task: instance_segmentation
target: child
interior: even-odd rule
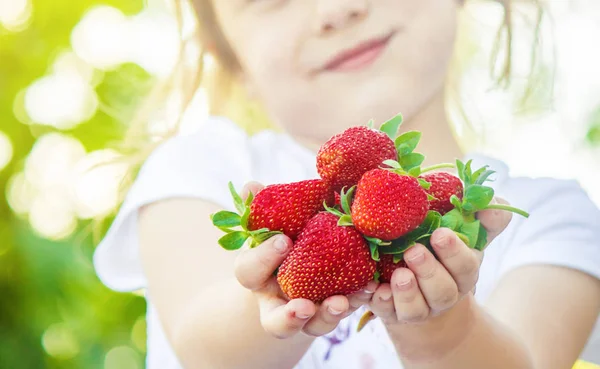
[[[148,368],[274,369],[297,368],[392,369],[571,368],[579,358],[600,364],[600,326],[595,327],[600,311],[600,212],[574,180],[513,178],[504,162],[475,153],[465,155],[455,140],[445,115],[444,88],[455,39],[460,0],[194,0],[193,6],[200,19],[202,41],[223,68],[262,104],[283,133],[267,130],[251,137],[226,118],[213,116],[195,133],[166,140],[148,157],[110,229],[95,253],[95,266],[103,282],[119,292],[145,288],[148,302]],[[406,252],[407,268],[397,269],[390,283],[373,283],[352,296],[334,296],[317,305],[302,299],[286,301],[271,275],[290,250],[291,241],[284,236],[275,236],[256,248],[238,253],[224,252],[215,241],[223,234],[210,223],[209,214],[233,206],[226,184],[231,180],[238,189],[257,191],[263,185],[317,178],[314,155],[323,141],[348,127],[364,124],[372,118],[379,124],[400,111],[406,119],[402,128],[424,132],[418,151],[428,154],[426,164],[473,158],[476,167],[488,164],[496,171],[496,200],[529,211],[528,220],[503,211],[486,210],[477,214],[494,241],[483,255],[466,247],[450,230],[440,229],[431,237],[439,262],[420,244]],[[356,334],[356,322],[367,308],[379,317]]]

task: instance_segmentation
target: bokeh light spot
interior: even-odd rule
[[[28,213],[31,207],[32,202],[35,197],[37,192],[35,188],[31,183],[27,181],[23,172],[19,172],[10,178],[7,184],[6,193],[6,197],[9,205],[14,212],[22,215]]]
[[[70,179],[74,166],[85,154],[85,150],[81,142],[74,137],[59,133],[50,133],[40,137],[36,142],[25,162],[25,173],[28,181],[38,187],[45,187],[64,183]]]
[[[120,346],[112,349],[107,353],[105,358],[104,365],[104,369],[137,369],[141,368],[141,362],[140,355],[133,349],[129,347],[125,346]]]
[[[30,0],[0,0],[0,25],[10,31],[16,32],[25,29],[27,26],[32,14],[32,5]]]
[[[0,171],[2,171],[8,164],[11,160],[13,156],[13,148],[12,143],[10,139],[4,132],[0,131]]]
[[[79,124],[92,118],[98,107],[97,95],[86,79],[77,73],[66,73],[52,74],[39,79],[29,86],[25,94],[25,110],[33,122],[65,130],[73,128]]]
[[[126,61],[128,54],[128,28],[127,18],[120,10],[110,6],[96,6],[89,10],[75,27],[72,32],[71,37],[71,41],[74,52],[83,60],[95,67],[101,69],[110,69]]]
[[[125,163],[117,162],[119,154],[112,150],[106,150],[94,151],[80,160],[75,169],[73,187],[76,210],[79,217],[85,219],[105,215],[116,207],[119,201],[119,187],[121,180],[127,173],[128,167]]]
[[[136,348],[142,352],[146,352],[146,327],[147,325],[145,316],[141,316],[135,323],[132,329],[131,334],[131,339]]]
[[[69,236],[75,231],[77,224],[77,220],[73,211],[70,199],[66,191],[57,188],[55,189],[47,189],[33,200],[29,215],[29,220],[32,227],[39,235],[48,239],[57,240],[63,239]]]
[[[47,354],[59,359],[70,359],[76,356],[80,352],[80,348],[76,338],[73,333],[65,323],[58,323],[50,326],[44,333],[42,337],[42,344]]]

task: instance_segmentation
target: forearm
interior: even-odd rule
[[[210,296],[210,304],[206,303],[205,297],[197,300],[186,309],[172,335],[175,349],[185,369],[205,368],[226,369],[244,368],[249,369],[292,369],[308,349],[313,339],[301,333],[290,339],[278,339],[264,331],[260,323],[258,305],[252,293],[242,287],[236,281],[226,281],[201,292],[199,296]]]
[[[390,333],[397,344],[397,348],[406,369],[478,369],[482,368],[493,369],[532,369],[533,365],[530,356],[525,347],[514,334],[488,314],[476,303],[472,297],[467,297],[445,316],[419,327],[413,327],[409,330],[403,329],[391,329]],[[411,337],[413,343],[408,343]]]

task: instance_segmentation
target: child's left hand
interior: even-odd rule
[[[391,282],[379,285],[369,304],[370,310],[389,327],[401,323],[423,323],[452,309],[464,296],[472,293],[479,276],[479,270],[484,253],[470,248],[448,228],[440,228],[431,235],[431,243],[438,259],[423,245],[417,244],[405,252],[404,259],[409,267],[396,269],[392,277]],[[477,217],[488,232],[488,244],[506,228],[512,217],[512,213],[500,210],[487,210],[477,213]],[[495,198],[497,203],[508,204],[503,199]]]

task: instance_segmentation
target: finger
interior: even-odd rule
[[[350,308],[353,311],[364,305],[368,304],[378,287],[379,283],[376,281],[371,281],[363,290],[350,295],[348,297]]]
[[[441,263],[450,274],[457,286],[459,295],[463,295],[473,290],[478,278],[483,253],[479,251],[471,249],[451,230],[447,228],[439,228],[432,233],[431,240],[431,244]]]
[[[392,292],[397,321],[403,322],[419,322],[425,320],[429,315],[430,309],[423,295],[420,290],[413,272],[407,268],[402,267],[395,270],[392,276],[391,283]]]
[[[241,198],[245,201],[251,191],[253,195],[255,195],[265,186],[261,184],[261,183],[253,181],[246,183],[242,189],[240,194]]]
[[[344,318],[350,307],[348,300],[345,296],[333,296],[324,300],[313,317],[304,327],[303,331],[309,335],[318,337],[328,333],[335,329],[340,321],[340,320]]]
[[[316,307],[310,300],[302,299],[297,299],[287,302],[273,295],[259,297],[260,319],[262,325],[265,330],[276,338],[288,338],[299,332],[314,315],[316,311]]]
[[[421,292],[430,308],[435,312],[445,311],[454,305],[459,299],[458,288],[452,277],[440,262],[436,260],[432,253],[424,245],[418,244],[406,251],[404,258],[408,267],[415,275]]]
[[[394,306],[391,284],[385,283],[380,285],[374,294],[370,304],[369,305],[370,309],[375,315],[379,317],[385,322],[392,320],[396,320],[396,314]]]
[[[270,238],[255,248],[243,250],[236,259],[234,267],[236,277],[241,285],[249,289],[254,290],[262,288],[264,285],[272,276],[277,267],[281,264],[291,249],[292,242],[286,235],[277,235]]]
[[[488,210],[483,210],[476,213],[477,218],[487,231],[487,242],[488,244],[506,229],[512,219],[512,212],[496,209],[486,209]],[[496,197],[492,200],[492,204],[510,205],[507,201],[499,197]]]

